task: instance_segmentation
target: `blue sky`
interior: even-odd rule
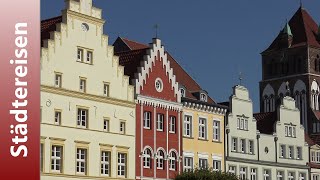
[[[300,0],[266,0],[262,1],[238,0],[201,0],[197,1],[175,0],[163,0],[159,1],[141,0],[93,0],[94,6],[103,9],[103,16],[106,21],[104,31],[110,38],[109,44],[113,43],[117,36],[122,36],[137,41],[145,43],[149,43],[155,35],[154,25],[159,24],[159,36],[166,48],[191,76],[218,102],[227,100],[231,94],[233,85],[239,84],[238,75],[240,71],[243,73],[243,83],[250,91],[250,95],[254,103],[254,110],[259,112],[259,82],[261,79],[261,59],[260,52],[267,48],[285,24],[286,19],[290,19],[299,7]],[[61,11],[64,7],[64,0],[41,0],[41,19],[44,19],[60,15]],[[320,13],[318,13],[320,6],[320,1],[311,0],[313,1],[303,1],[303,6],[309,12],[316,22],[320,22]]]

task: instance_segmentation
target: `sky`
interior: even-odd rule
[[[268,47],[286,23],[286,20],[290,20],[300,5],[300,0],[266,0],[262,1],[242,0],[187,0],[163,0],[159,1],[141,0],[93,0],[94,6],[103,10],[103,17],[106,21],[103,32],[109,36],[109,44],[112,45],[116,38],[119,36],[143,43],[150,43],[155,36],[156,32],[154,25],[158,25],[158,35],[166,49],[179,63],[209,94],[215,101],[219,102],[228,101],[232,91],[232,87],[239,84],[239,74],[241,71],[243,77],[242,84],[249,89],[251,99],[253,100],[255,113],[259,111],[259,81],[261,81],[261,57],[260,53]],[[41,0],[41,20],[61,15],[61,10],[64,9],[64,0]],[[320,23],[320,15],[319,11],[320,5],[320,1],[310,0],[302,0],[302,6],[309,12],[316,22]]]

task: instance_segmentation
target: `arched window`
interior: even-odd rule
[[[169,159],[169,170],[176,170],[176,165],[177,157],[175,152],[173,150],[170,154]]]
[[[157,153],[157,169],[164,169],[164,152],[161,150],[160,149]]]
[[[181,97],[185,97],[185,89],[184,88],[180,88]]]
[[[151,166],[151,160],[152,154],[150,149],[146,148],[143,153],[143,167],[146,168],[150,168]]]

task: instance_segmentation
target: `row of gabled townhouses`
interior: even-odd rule
[[[316,120],[309,118],[308,113],[318,115],[319,103],[317,95],[319,88],[315,79],[311,86],[312,97],[308,94],[307,78],[301,80],[287,79],[282,77],[299,77],[293,73],[303,74],[303,70],[290,72],[291,62],[285,53],[303,53],[309,46],[309,41],[320,47],[315,30],[314,22],[307,12],[301,6],[272,44],[263,54],[263,79],[260,83],[261,99],[261,113],[254,114],[248,90],[242,85],[235,86],[228,102],[218,103],[193,79],[165,49],[160,39],[156,38],[148,45],[119,37],[111,47],[108,43],[109,37],[103,34],[105,20],[102,19],[102,10],[94,7],[91,0],[66,0],[62,15],[41,22],[41,170],[41,179],[47,180],[68,179],[172,179],[181,172],[191,170],[196,167],[211,168],[236,174],[242,179],[313,180],[320,180],[320,148],[317,134],[307,131],[312,127],[317,130]],[[285,87],[280,87],[278,96],[273,92],[279,82],[285,82]],[[281,73],[280,63],[284,63],[284,69],[292,74]],[[301,54],[301,64],[310,59]],[[319,49],[315,46],[312,53]],[[308,104],[313,107],[310,112]],[[300,29],[305,29],[305,35]],[[300,93],[294,93],[296,88]],[[318,88],[315,92],[312,88]]]

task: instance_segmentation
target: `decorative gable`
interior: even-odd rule
[[[171,88],[174,92],[174,97],[176,98],[177,102],[181,102],[181,95],[179,92],[179,88],[177,80],[176,82],[176,77],[173,72],[173,70],[170,65],[167,54],[164,49],[164,46],[161,45],[161,40],[159,39],[153,39],[153,43],[150,44],[150,48],[148,49],[147,50],[146,54],[144,57],[144,61],[141,61],[141,67],[138,67],[138,71],[135,75],[135,79],[133,79],[133,83],[135,86],[136,94],[141,94],[141,90],[143,90],[147,79],[153,71],[155,67],[154,65],[160,62],[156,62],[156,61],[160,61],[166,73],[166,77],[170,84]],[[155,84],[155,85],[156,90],[158,85],[157,82],[158,82],[156,79]]]

